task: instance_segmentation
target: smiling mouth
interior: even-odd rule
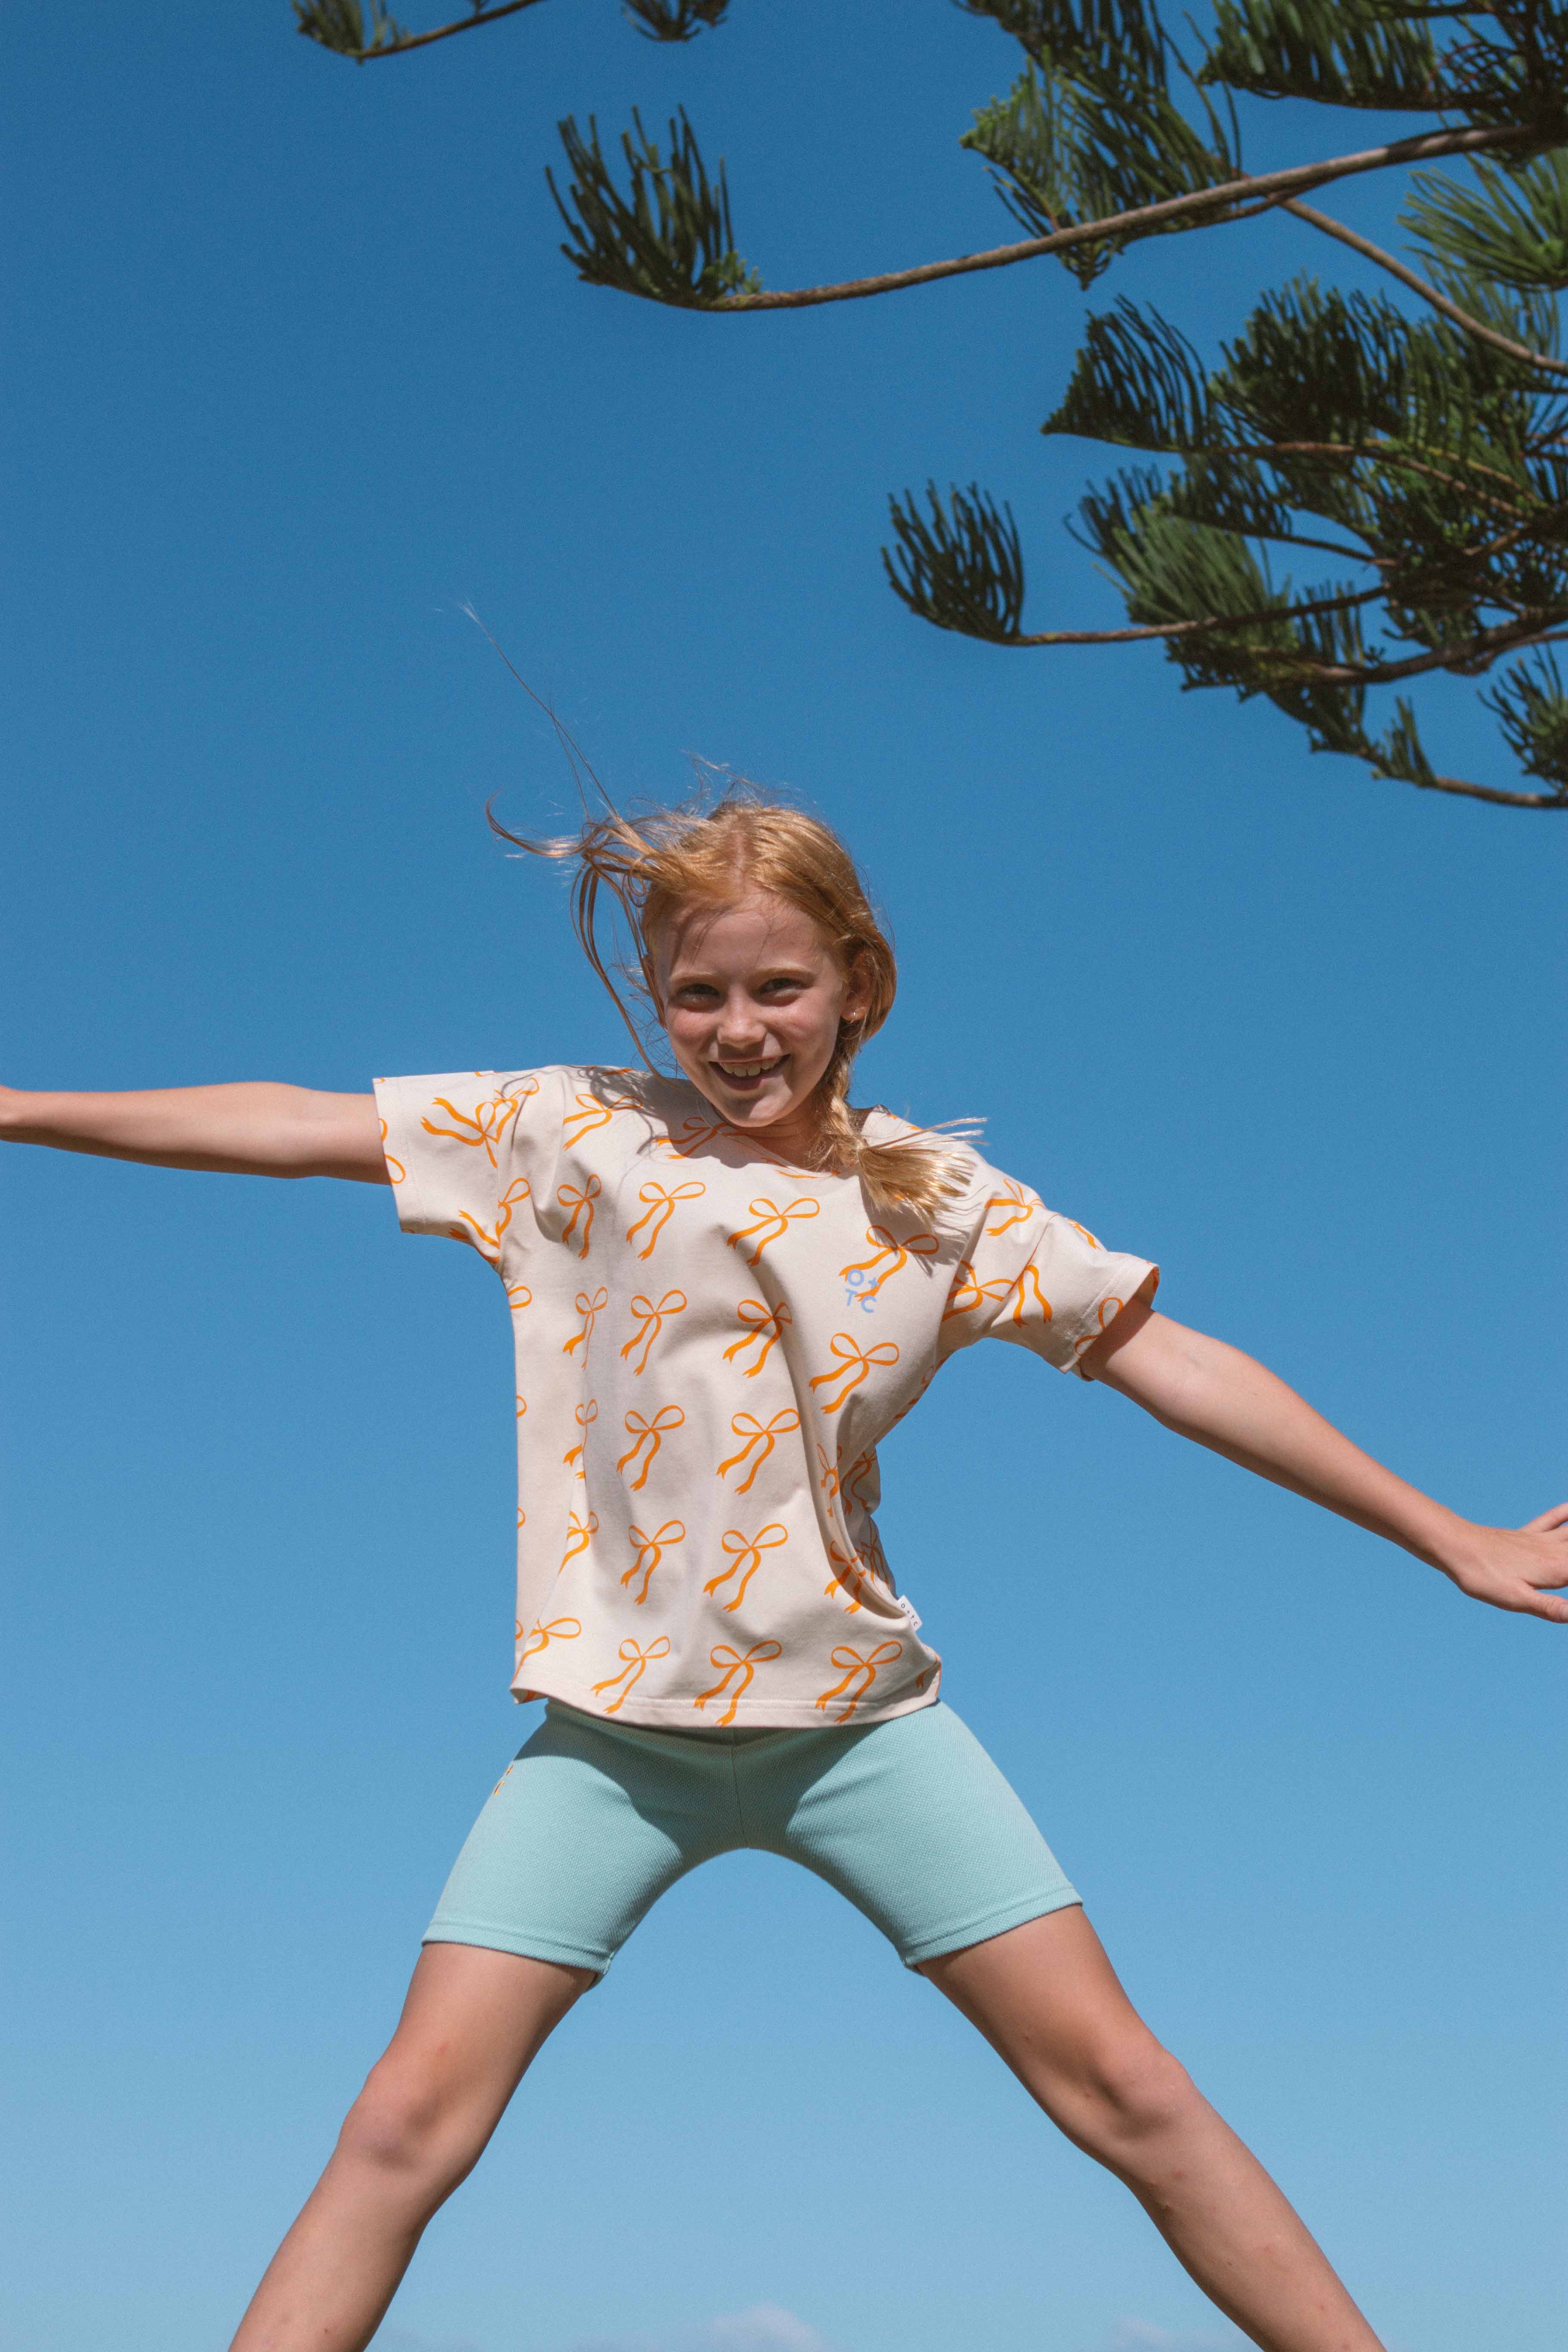
[[[782,1068],[785,1056],[781,1055],[772,1059],[729,1063],[715,1060],[710,1066],[730,1086],[741,1090],[753,1089]]]

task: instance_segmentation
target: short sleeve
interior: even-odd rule
[[[407,1233],[453,1237],[473,1245],[492,1265],[500,1263],[501,1238],[529,1197],[538,1124],[530,1115],[552,1073],[533,1071],[507,1073],[472,1072],[377,1079],[374,1084],[386,1164],[401,1226]]]
[[[1152,1275],[1158,1282],[1158,1267],[1140,1256],[1108,1249],[1085,1226],[1046,1207],[1028,1189],[1004,1178],[987,1199],[966,1257],[958,1267],[943,1322],[949,1346],[963,1346],[986,1337],[1026,1347],[1061,1371],[1079,1370],[1082,1356]]]

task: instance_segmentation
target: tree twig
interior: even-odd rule
[[[1268,625],[1279,622],[1355,607],[1380,598],[1386,593],[1381,584],[1368,590],[1304,602],[1296,605],[1236,614],[1207,616],[1164,625],[1135,625],[1114,631],[1058,631],[1029,634],[989,641],[1006,646],[1029,646],[1128,643],[1157,638],[1165,639],[1225,629]]]
[[[1404,775],[1390,776],[1387,771],[1379,771],[1386,780],[1412,783],[1422,789],[1429,789],[1507,806],[1547,810],[1568,810],[1568,794],[1517,793],[1486,786],[1435,773],[1421,778]]]
[[[498,5],[477,8],[473,14],[424,33],[404,36],[388,43],[354,51],[340,51],[336,53],[350,56],[355,62],[363,62],[416,49],[487,23],[494,22],[537,4],[539,0],[498,0]]]
[[[1556,374],[1568,376],[1568,362],[1532,351],[1477,320],[1393,255],[1340,222],[1295,198],[1282,198],[1275,208],[1296,216],[1366,257],[1410,289],[1468,334],[1515,359]]]
[[[695,307],[723,313],[804,307],[865,298],[973,272],[991,269],[1169,222],[1205,226],[1199,215],[1257,198],[1268,198],[1271,204],[1292,193],[1388,167],[1530,142],[1534,134],[1520,127],[1496,127],[1433,133],[1273,173],[1252,175],[1006,246],[897,271],[829,285],[731,296]]]
[[[1271,662],[1300,682],[1357,688],[1391,684],[1459,664],[1468,668],[1482,655],[1485,667],[1508,652],[1563,641],[1568,632],[1542,625],[1539,616],[1532,622],[1516,622],[1479,632],[1462,647],[1451,647],[1383,664],[1347,665],[1315,662],[1309,656],[1259,654],[1260,664]]]

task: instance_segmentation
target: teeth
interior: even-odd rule
[[[725,1075],[739,1077],[754,1077],[775,1066],[777,1062],[760,1062],[720,1064],[720,1067]]]

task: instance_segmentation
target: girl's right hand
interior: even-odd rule
[[[265,1081],[205,1087],[107,1093],[25,1091],[0,1086],[0,1139],[168,1167],[295,1178],[314,1175],[379,1183],[390,1181],[382,1150],[380,1121],[374,1095],[328,1093]]]

